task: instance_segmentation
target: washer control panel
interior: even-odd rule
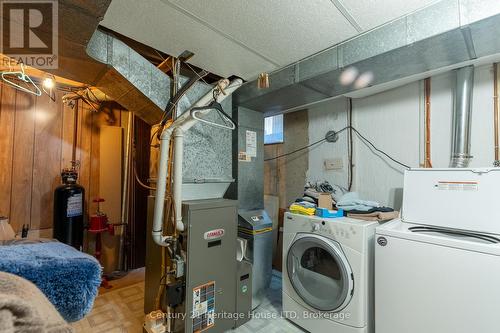
[[[320,235],[331,239],[353,248],[358,248],[360,243],[366,241],[367,233],[374,232],[377,222],[371,222],[359,221],[347,218],[324,218],[316,216],[306,216],[295,214],[287,213],[284,221],[285,225],[284,231],[289,234],[304,233],[308,233]]]
[[[336,238],[340,238],[349,239],[356,234],[355,228],[351,226],[345,226],[329,222],[322,221],[320,222],[316,222],[312,223],[311,227],[311,231],[316,233],[320,233],[327,234]]]

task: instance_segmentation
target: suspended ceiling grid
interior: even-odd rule
[[[113,0],[101,24],[106,27],[171,55],[178,55],[188,49],[196,54],[189,62],[221,76],[237,75],[248,80],[253,79],[259,72],[275,70],[390,21],[436,2],[435,0],[273,0],[150,0],[146,1],[128,0]]]

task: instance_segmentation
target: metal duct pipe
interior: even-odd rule
[[[498,67],[498,63],[493,64],[494,76],[494,95],[493,93],[494,99],[494,154],[495,158],[493,164],[496,167],[500,167],[500,140],[499,136],[500,128],[500,120],[499,97],[498,80],[499,76]]]
[[[356,98],[368,96],[471,64],[483,64],[500,61],[500,44],[498,38],[500,34],[500,8],[497,0],[465,1],[443,0],[359,35],[351,39],[269,74],[270,86],[267,90],[258,89],[257,80],[246,83],[238,90],[233,98],[234,105],[263,112],[267,115],[273,115],[285,112],[301,110],[315,103],[340,96]],[[367,87],[358,90],[354,84],[340,84],[343,72],[351,67],[356,68],[359,73],[371,73],[373,79]]]
[[[468,167],[471,157],[470,153],[471,139],[472,101],[474,74],[474,66],[468,66],[458,69],[456,72],[456,86],[453,111],[452,136],[452,149],[450,167],[459,168],[463,168]]]

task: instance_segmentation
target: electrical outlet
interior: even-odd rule
[[[334,158],[332,159],[325,159],[324,162],[324,169],[327,170],[342,170],[343,168],[343,159],[341,158]]]

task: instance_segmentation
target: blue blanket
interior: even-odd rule
[[[34,283],[47,297],[57,309],[64,319],[70,322],[79,320],[89,313],[93,306],[101,281],[101,266],[95,258],[79,251],[65,244],[57,242],[38,242],[34,243],[24,243],[9,245],[0,245],[0,270],[20,276]]]

